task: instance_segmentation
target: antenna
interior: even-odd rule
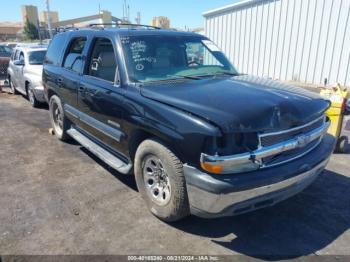
[[[130,7],[128,4],[127,9],[127,21],[130,21]]]

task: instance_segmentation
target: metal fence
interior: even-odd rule
[[[2,78],[6,76],[7,76],[7,70],[9,63],[10,58],[4,58],[0,57],[0,78]]]
[[[240,72],[283,80],[298,81],[316,85],[323,84],[325,79],[330,83],[338,82],[343,85],[350,86],[350,0],[248,0],[204,13],[206,35],[214,41],[226,54]]]

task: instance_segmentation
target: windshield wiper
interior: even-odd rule
[[[214,76],[219,75],[226,75],[235,76],[239,76],[239,74],[238,73],[234,73],[223,71],[224,72],[219,72],[215,74],[214,75]]]
[[[200,80],[201,78],[197,76],[193,76],[179,75],[167,75],[169,76],[173,76],[179,78],[189,79],[196,80]]]

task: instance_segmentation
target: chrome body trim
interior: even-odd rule
[[[304,134],[300,135],[279,143],[270,146],[262,147],[260,146],[257,150],[228,156],[210,155],[202,153],[200,159],[201,163],[206,163],[223,167],[222,173],[235,173],[242,172],[279,165],[296,159],[302,157],[313,149],[318,145],[322,138],[329,128],[330,122],[326,121],[322,126]],[[271,165],[265,165],[263,162],[263,158],[276,155],[286,151],[287,151],[303,147],[316,140],[319,139],[318,143],[310,149],[290,159]],[[297,128],[281,131],[285,133],[300,129],[312,124],[321,119],[319,118],[306,125]],[[265,134],[265,136],[270,135],[273,133]],[[280,132],[276,132],[272,134],[279,134]]]
[[[270,136],[278,135],[287,133],[292,132],[297,130],[302,129],[315,123],[326,117],[323,114],[322,116],[306,124],[289,129],[280,131],[272,132],[264,134],[260,134],[259,137],[263,137]]]

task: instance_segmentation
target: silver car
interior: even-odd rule
[[[42,66],[45,55],[46,54],[47,46],[41,45],[21,45],[14,48],[9,65],[7,72],[10,84],[13,94],[21,93],[27,97],[33,107],[37,107],[41,103],[45,103],[44,91],[42,83],[42,72],[43,66]]]

